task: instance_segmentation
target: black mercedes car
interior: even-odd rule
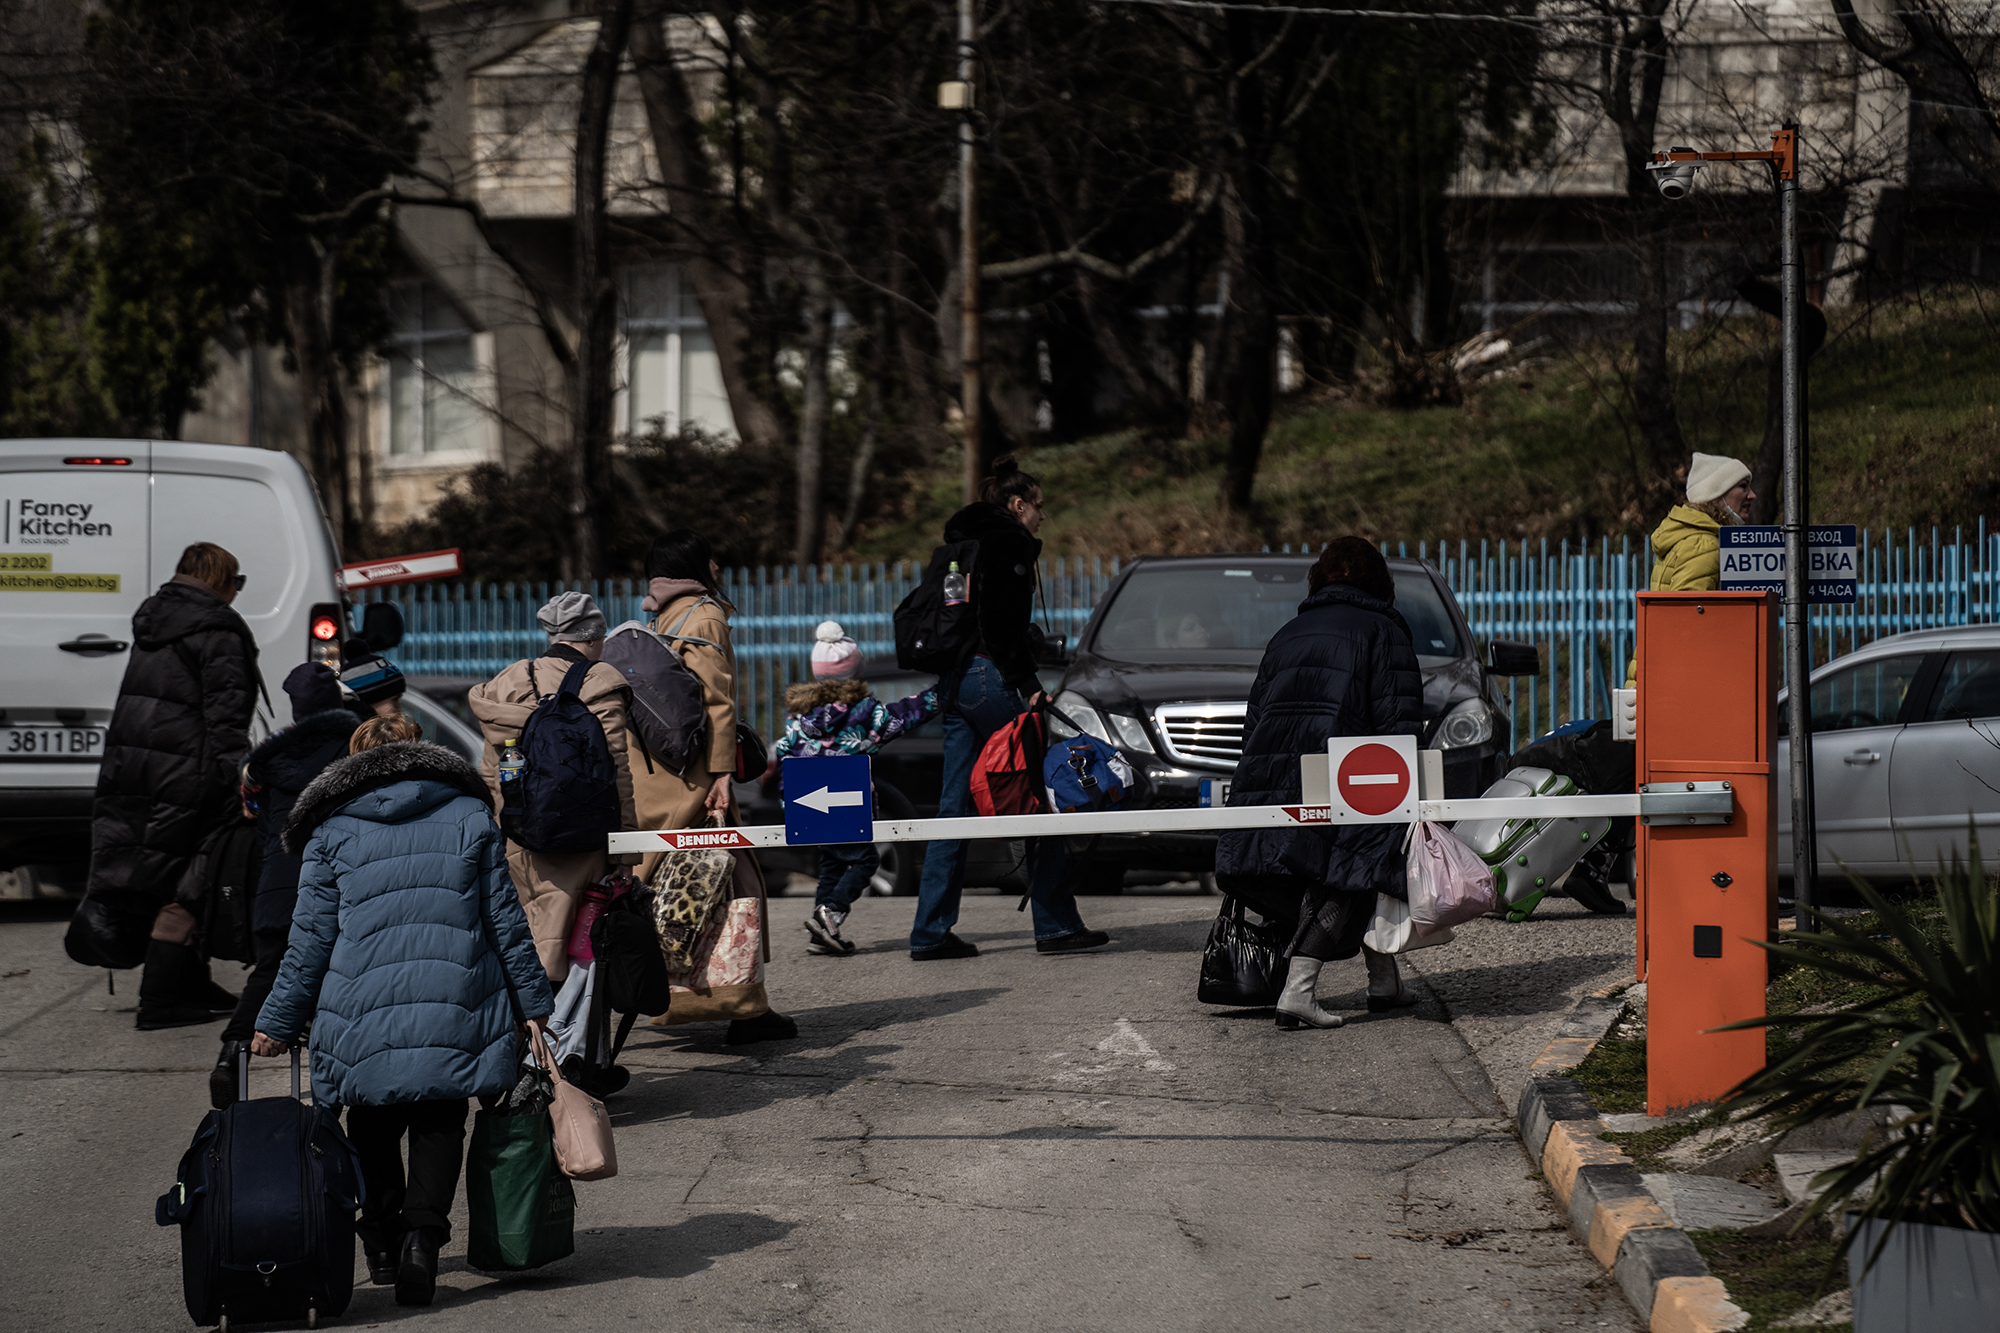
[[[1096,608],[1061,667],[1042,672],[1059,711],[1077,726],[1120,748],[1141,780],[1125,808],[1190,808],[1199,805],[1203,779],[1226,783],[1240,754],[1247,697],[1269,638],[1296,614],[1314,556],[1261,554],[1141,558],[1123,569]],[[1447,584],[1421,560],[1397,558],[1388,562],[1397,587],[1396,604],[1412,631],[1423,679],[1424,746],[1443,751],[1446,795],[1475,797],[1496,779],[1514,747],[1496,676],[1536,674],[1537,654],[1532,646],[1496,640],[1483,658]],[[1212,871],[1216,835],[1155,833],[1074,839],[1071,848],[1076,887],[1081,892],[1117,892],[1129,871],[1184,876]],[[934,815],[939,799],[942,727],[935,721],[885,746],[874,762],[880,814],[886,818]],[[1019,843],[974,843],[967,868],[966,885],[1020,888]],[[914,845],[887,847],[875,891],[914,893],[920,860]],[[887,668],[868,674],[872,690],[886,700],[915,691],[931,679]],[[768,868],[814,873],[816,853],[805,848],[760,853]],[[780,820],[775,779],[767,782],[755,820]]]
[[[1080,728],[1120,748],[1142,780],[1128,809],[1197,807],[1203,779],[1227,781],[1240,754],[1247,697],[1268,641],[1304,601],[1313,554],[1144,557],[1123,569],[1083,629],[1054,699],[1058,710]],[[1475,797],[1497,778],[1512,747],[1511,728],[1495,676],[1537,671],[1532,645],[1496,642],[1493,660],[1483,660],[1452,592],[1433,569],[1417,559],[1393,558],[1388,563],[1396,585],[1396,606],[1410,626],[1423,679],[1425,729],[1421,745],[1443,751],[1446,795]],[[1111,890],[1127,870],[1212,871],[1215,834],[1150,833],[1075,840],[1072,851],[1081,890]]]

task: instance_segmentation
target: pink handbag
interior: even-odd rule
[[[564,1080],[538,1023],[529,1023],[531,1042],[537,1058],[551,1077],[554,1093],[550,1107],[554,1150],[558,1166],[566,1177],[579,1180],[596,1180],[616,1176],[617,1168],[612,1129],[604,1104],[586,1092]]]
[[[1468,922],[1493,910],[1496,904],[1495,883],[1491,868],[1450,831],[1433,822],[1421,820],[1414,828],[1407,860],[1407,898],[1411,922],[1422,934]]]

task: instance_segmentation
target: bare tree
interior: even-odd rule
[[[633,20],[635,0],[612,0],[601,9],[595,39],[581,71],[574,157],[573,284],[576,307],[577,350],[571,365],[570,410],[572,429],[569,508],[572,527],[569,578],[587,580],[603,574],[610,507],[611,435],[615,346],[618,330],[617,284],[614,277],[605,192],[607,146],[620,69]]]
[[[1554,30],[1536,80],[1558,95],[1599,112],[1615,136],[1625,200],[1622,224],[1629,247],[1633,281],[1633,367],[1630,388],[1634,418],[1643,447],[1656,477],[1670,477],[1683,460],[1685,445],[1676,408],[1668,346],[1673,300],[1669,287],[1668,215],[1646,165],[1658,147],[1662,99],[1670,51],[1691,0],[1579,0],[1562,11],[1576,22]]]
[[[1901,0],[1892,15],[1902,30],[1902,40],[1895,43],[1874,33],[1857,14],[1852,0],[1831,0],[1842,35],[1855,50],[1905,80],[1912,98],[1924,105],[1930,130],[1944,150],[1970,176],[1992,190],[2000,191],[2000,119],[1994,94],[1994,34],[1969,31],[1954,7],[1935,0]]]

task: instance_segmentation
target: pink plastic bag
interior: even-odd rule
[[[1497,900],[1492,870],[1450,831],[1431,821],[1420,821],[1415,828],[1407,858],[1407,892],[1411,922],[1423,933],[1468,922],[1494,909]]]

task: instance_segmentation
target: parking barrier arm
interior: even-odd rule
[[[1237,829],[1323,827],[1340,824],[1396,822],[1391,820],[1356,818],[1330,806],[1249,806],[874,821],[870,841],[895,843],[1112,834],[1211,832]],[[1637,817],[1660,823],[1725,823],[1733,814],[1736,798],[1727,783],[1666,784],[1635,794],[1421,800],[1417,804],[1420,819],[1450,822],[1474,819]],[[709,847],[775,847],[824,845],[804,840],[787,841],[783,824],[723,829],[708,828],[610,833],[609,853],[641,853]]]

